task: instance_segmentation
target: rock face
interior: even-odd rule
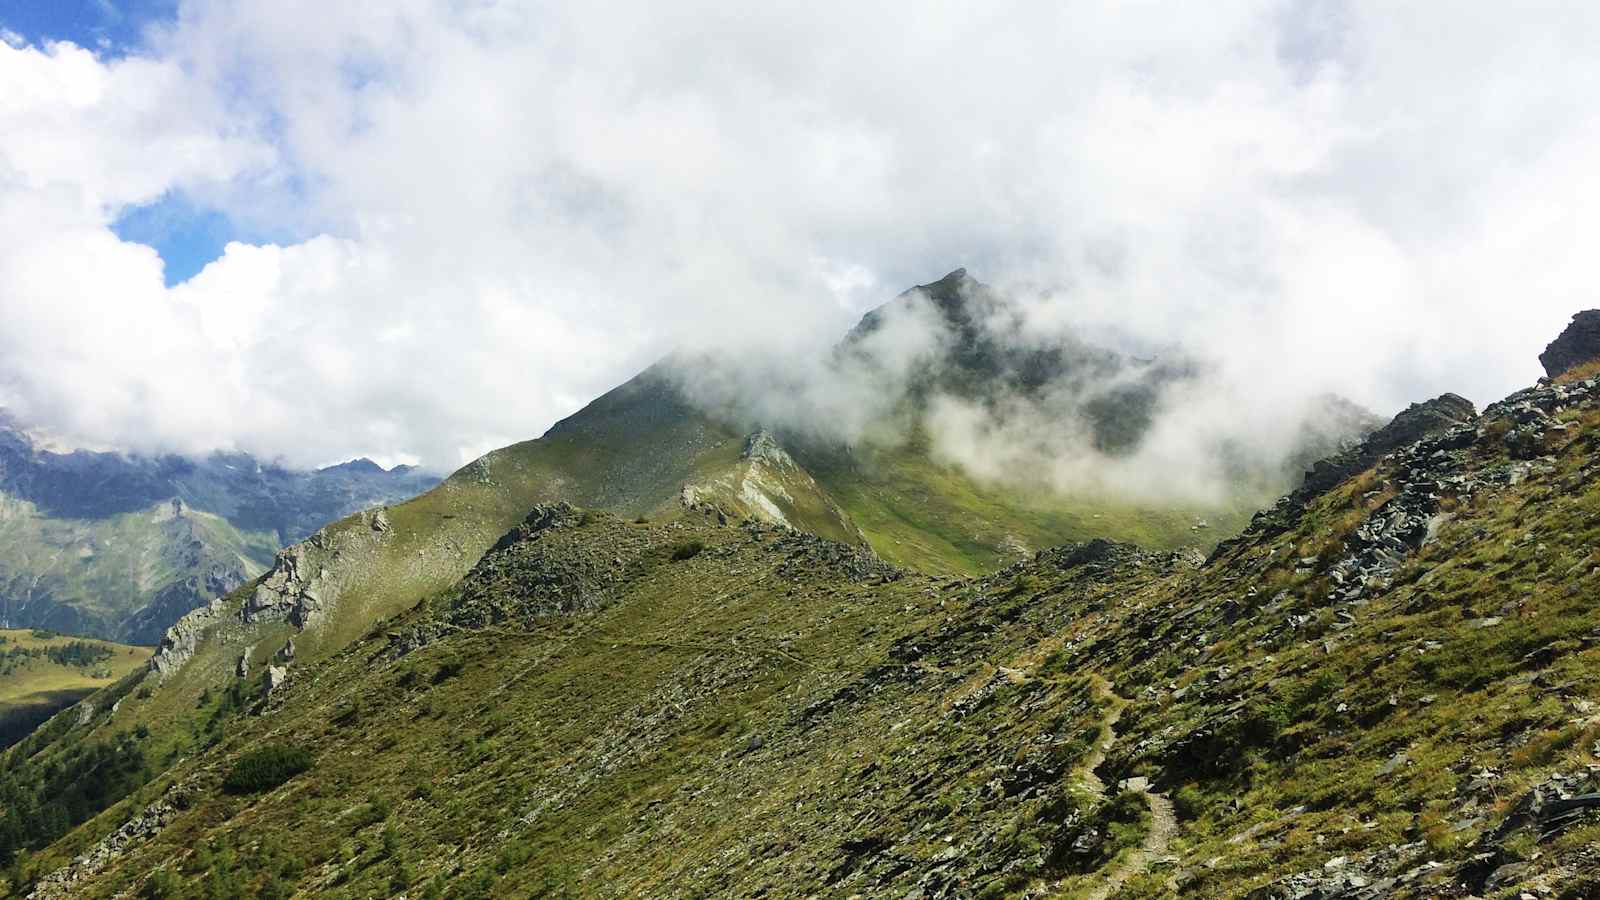
[[[761,429],[748,436],[738,464],[712,477],[684,485],[679,494],[680,505],[687,509],[713,510],[720,519],[752,519],[814,533],[830,539],[865,545],[867,540],[850,516],[805,467],[798,463],[771,432]]]
[[[164,680],[183,666],[194,654],[207,627],[232,618],[222,598],[216,598],[206,605],[187,613],[169,628],[163,637],[157,651],[151,658],[150,667]]]
[[[1578,312],[1563,332],[1540,353],[1539,360],[1549,377],[1556,378],[1578,365],[1600,358],[1600,309]]]
[[[322,599],[319,592],[321,578],[320,567],[311,557],[314,551],[306,545],[296,545],[279,552],[272,569],[246,600],[243,611],[243,618],[246,622],[269,621],[288,621],[302,629],[322,608]]]
[[[1455,394],[1447,393],[1428,401],[1412,405],[1398,414],[1386,425],[1371,434],[1357,446],[1317,462],[1306,472],[1302,485],[1293,492],[1283,497],[1272,507],[1256,514],[1248,528],[1237,538],[1219,544],[1210,559],[1219,559],[1236,547],[1286,532],[1297,523],[1307,504],[1350,477],[1371,467],[1388,454],[1434,435],[1450,432],[1467,435],[1477,418],[1473,403]]]
[[[288,679],[288,668],[281,666],[269,665],[266,670],[266,675],[263,685],[264,694],[269,695],[284,685]]]
[[[317,532],[311,539],[280,551],[271,569],[244,597],[242,604],[225,602],[221,597],[184,616],[167,631],[149,665],[164,680],[191,659],[204,632],[212,626],[226,622],[245,624],[264,622],[286,622],[303,631],[333,610],[343,584],[336,575],[330,577],[327,562],[339,556],[351,561],[362,559],[373,547],[391,539],[392,532],[385,512],[380,508]]]

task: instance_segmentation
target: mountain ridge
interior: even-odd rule
[[[1413,406],[1304,475],[1299,488],[1206,560],[1194,545],[1160,549],[1096,539],[1025,551],[973,578],[895,563],[853,538],[829,542],[804,530],[820,509],[876,547],[860,496],[815,461],[815,448],[715,421],[654,367],[534,440],[489,453],[414,500],[344,518],[284,551],[257,581],[179,622],[146,673],[103,691],[85,722],[63,713],[6,756],[20,809],[48,808],[54,793],[15,786],[98,752],[166,759],[154,780],[111,784],[101,805],[70,815],[18,878],[40,897],[235,880],[242,889],[512,895],[520,884],[625,894],[882,893],[996,897],[1110,889],[1144,895],[1292,897],[1447,896],[1600,881],[1588,815],[1599,690],[1595,612],[1581,601],[1598,575],[1600,379],[1563,376],[1477,410],[1454,394]],[[240,795],[225,786],[257,753],[306,759],[293,789]],[[781,494],[815,500],[787,526],[765,521]]]
[[[1591,743],[1600,737],[1600,618],[1587,601],[1600,577],[1600,378],[1524,389],[1469,416],[1448,397],[1403,413],[1394,431],[1413,438],[1312,496],[1284,531],[1263,530],[1210,560],[1101,540],[1055,547],[981,578],[952,578],[889,567],[862,550],[757,521],[723,522],[714,508],[648,523],[557,502],[534,508],[468,567],[468,575],[321,658],[268,641],[222,656],[244,697],[238,709],[200,692],[190,667],[143,700],[132,681],[106,694],[88,723],[59,718],[27,744],[27,760],[158,713],[221,723],[210,746],[31,862],[35,896],[100,896],[156,882],[179,894],[204,883],[325,892],[511,896],[525,888],[611,894],[1024,896],[1121,891],[1123,896],[1308,898],[1517,896],[1521,890],[1575,899],[1600,885]],[[251,753],[287,743],[312,749],[310,767],[279,789],[232,795],[219,786]],[[256,687],[233,671],[281,668]]]

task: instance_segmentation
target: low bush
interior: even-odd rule
[[[703,542],[696,540],[681,542],[674,546],[670,557],[672,561],[682,561],[695,557],[705,549]]]
[[[313,760],[309,752],[299,747],[280,745],[272,745],[252,751],[239,758],[222,783],[224,791],[231,794],[259,793],[280,786],[295,776],[311,768]]]

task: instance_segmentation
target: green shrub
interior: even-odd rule
[[[313,761],[310,753],[302,748],[283,745],[272,745],[252,751],[239,758],[223,782],[223,790],[231,794],[256,793],[274,788],[286,782],[296,775],[310,769]]]
[[[1203,815],[1206,808],[1206,797],[1193,785],[1183,785],[1171,795],[1174,809],[1180,819],[1187,821],[1197,820]]]
[[[679,543],[674,546],[670,557],[672,561],[682,561],[695,557],[705,549],[704,543],[696,539]]]
[[[391,814],[392,808],[389,802],[382,798],[375,798],[364,804],[353,813],[350,824],[351,830],[359,830],[373,824],[387,820]]]
[[[432,678],[432,683],[437,685],[458,675],[464,670],[464,664],[461,660],[454,658],[448,658],[442,661]]]

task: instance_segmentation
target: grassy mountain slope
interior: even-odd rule
[[[146,647],[131,647],[97,640],[72,638],[44,631],[24,630],[0,630],[0,746],[9,746],[58,711],[146,666],[152,650]]]
[[[1050,550],[981,579],[894,572],[858,549],[756,525],[719,525],[714,514],[641,524],[563,507],[541,507],[466,572],[323,659],[296,656],[285,683],[263,699],[253,673],[230,692],[193,690],[186,670],[144,698],[129,680],[102,697],[123,699],[118,713],[55,721],[7,755],[8,771],[68,765],[76,752],[150,722],[143,758],[172,760],[156,777],[28,862],[16,875],[45,896],[109,896],[133,888],[196,897],[217,886],[264,893],[289,888],[333,896],[683,895],[878,896],[1517,897],[1524,891],[1578,899],[1599,890],[1600,663],[1600,382],[1591,379],[1522,392],[1462,425],[1451,421],[1252,529],[1209,562],[1100,541]],[[539,478],[509,456],[486,462],[484,479]],[[429,510],[394,508],[394,532]],[[452,478],[457,504],[487,498]]]
[[[1185,509],[1175,505],[1142,504],[1106,495],[1065,495],[1046,490],[1031,493],[1001,485],[980,483],[958,468],[932,460],[924,439],[915,438],[896,447],[862,446],[851,453],[803,452],[798,455],[880,554],[894,563],[933,573],[978,575],[1027,557],[1036,549],[1066,542],[1099,538],[1127,541],[1156,549],[1209,548],[1219,539],[1238,532],[1255,509],[1242,501],[1230,506]]]

